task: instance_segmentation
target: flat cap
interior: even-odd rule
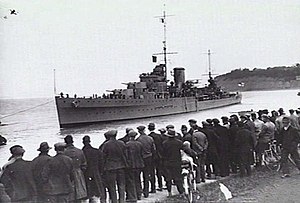
[[[206,119],[206,123],[207,122],[210,124],[212,124],[212,119]]]
[[[194,119],[189,119],[188,122],[190,123],[194,123],[194,124],[198,122]]]
[[[209,126],[210,124],[206,121],[202,121],[202,125],[205,126]]]
[[[174,129],[175,128],[174,125],[170,124],[166,126],[166,129]]]
[[[220,122],[217,118],[213,118],[215,119],[212,119],[212,122],[215,124],[221,123]]]
[[[132,128],[126,128],[125,132],[126,130],[126,134],[127,133],[132,130],[134,129]]]
[[[103,134],[107,137],[113,137],[117,135],[117,130],[110,130],[106,132]]]
[[[165,133],[166,131],[166,129],[165,128],[161,128],[157,130],[161,132],[161,133]]]
[[[167,135],[169,137],[175,137],[176,133],[174,129],[173,130],[172,128],[168,130]]]
[[[230,120],[229,119],[227,116],[223,116],[222,115],[221,120],[226,121]]]
[[[155,128],[155,124],[153,123],[149,123],[148,126],[150,128]]]
[[[128,132],[128,136],[131,137],[135,137],[138,133],[133,130],[132,130]]]
[[[146,127],[141,125],[142,126],[138,126],[137,129],[140,131],[144,131]]]
[[[66,147],[66,143],[60,142],[55,144],[54,145],[55,151],[61,151],[62,150]]]

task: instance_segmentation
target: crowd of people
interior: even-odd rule
[[[76,148],[73,144],[73,138],[70,134],[64,138],[64,142],[54,144],[56,155],[52,157],[48,154],[51,148],[47,142],[42,142],[37,150],[41,153],[31,161],[22,160],[25,151],[21,145],[15,145],[10,148],[11,156],[6,164],[2,167],[0,179],[0,198],[2,202],[21,202],[25,201],[40,202],[76,202],[88,199],[91,203],[98,197],[102,203],[107,201],[107,190],[112,203],[121,202],[136,202],[143,197],[148,198],[150,193],[155,193],[166,189],[169,196],[172,196],[172,184],[176,185],[179,194],[184,196],[181,168],[182,160],[186,159],[196,164],[196,182],[201,183],[210,178],[223,177],[239,173],[241,177],[251,175],[252,166],[261,167],[262,153],[269,147],[269,143],[275,139],[282,148],[282,163],[283,179],[290,176],[289,165],[286,163],[290,154],[300,171],[300,161],[297,147],[300,142],[300,110],[290,110],[287,116],[281,107],[278,111],[272,111],[270,116],[268,110],[262,110],[248,114],[224,116],[219,119],[215,118],[202,121],[200,126],[197,120],[193,119],[188,120],[189,125],[182,125],[179,133],[173,125],[168,125],[164,128],[156,129],[155,123],[150,123],[146,126],[140,125],[136,129],[126,128],[126,135],[117,140],[117,130],[112,129],[104,133],[105,141],[97,148],[92,147],[89,135],[82,137],[83,149]]]

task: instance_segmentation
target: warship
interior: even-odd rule
[[[185,80],[185,70],[182,66],[173,68],[173,81],[167,80],[167,55],[175,53],[167,52],[166,33],[166,14],[164,10],[163,16],[159,16],[164,28],[164,34],[163,49],[162,53],[152,55],[153,62],[156,64],[152,72],[148,73],[143,73],[139,75],[139,82],[130,82],[126,83],[127,89],[114,89],[108,94],[104,94],[100,96],[94,95],[88,98],[75,96],[71,97],[67,94],[60,93],[55,99],[58,115],[58,119],[60,127],[69,127],[81,124],[86,124],[143,118],[195,112],[215,108],[241,103],[242,95],[238,92],[230,93],[223,90],[217,85],[211,74],[210,61],[210,51],[208,51],[209,66],[208,85],[199,88],[198,81],[192,80]],[[162,63],[157,63],[158,54],[163,56]]]

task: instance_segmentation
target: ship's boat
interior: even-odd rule
[[[138,82],[129,82],[126,89],[117,89],[113,90],[108,94],[104,94],[100,96],[94,95],[88,98],[82,97],[69,97],[69,95],[61,93],[60,96],[55,97],[60,127],[66,127],[80,124],[84,124],[142,118],[193,112],[241,103],[242,96],[239,92],[231,93],[223,91],[216,83],[213,78],[209,66],[209,76],[208,85],[204,87],[199,87],[197,81],[189,80],[185,80],[185,69],[182,67],[177,67],[173,69],[173,81],[167,81],[167,57],[166,38],[163,42],[164,46],[163,48],[164,64],[156,64],[152,72],[140,74]],[[165,11],[162,17],[165,31],[166,21]],[[154,54],[153,59],[156,63],[156,57]],[[207,55],[210,56],[210,50]]]

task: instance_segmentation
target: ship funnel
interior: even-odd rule
[[[185,69],[181,67],[177,67],[179,68],[174,68],[174,81],[176,86],[180,89],[182,88],[182,86],[185,82]]]

